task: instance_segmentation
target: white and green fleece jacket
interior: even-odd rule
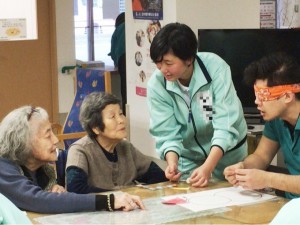
[[[223,171],[225,167],[243,160],[247,154],[247,144],[246,140],[247,128],[240,100],[237,96],[231,77],[231,73],[230,68],[226,62],[218,56],[212,53],[202,53],[197,54],[194,64],[194,71],[189,86],[189,93],[191,100],[190,105],[186,102],[183,92],[177,82],[172,82],[165,80],[163,75],[160,70],[156,69],[152,75],[147,85],[147,102],[149,107],[150,119],[150,133],[154,136],[156,143],[156,149],[162,159],[163,159],[168,151],[173,151],[177,153],[179,157],[178,168],[181,171],[191,171],[203,164],[210,152],[211,147],[217,145],[223,150],[223,156],[216,167],[213,174],[216,178],[223,179]],[[202,63],[202,70],[200,66]]]

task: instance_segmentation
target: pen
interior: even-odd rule
[[[177,190],[189,190],[189,187],[172,187],[172,189]]]

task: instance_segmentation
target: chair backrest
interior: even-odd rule
[[[58,146],[57,154],[58,154],[57,160],[55,163],[55,167],[57,178],[57,184],[58,184],[65,187],[65,173],[67,158],[68,150],[64,150],[65,148],[64,144],[63,142],[70,139],[77,139],[82,137],[86,135],[86,132],[81,132],[62,134],[61,132],[62,128],[61,125],[57,124],[52,124],[52,128],[56,134],[57,137],[59,141]]]
[[[65,187],[65,173],[67,158],[68,151],[66,150],[60,149],[59,148],[57,153],[58,155],[57,161],[55,163],[55,167],[57,178],[56,177],[57,184],[62,186]]]
[[[79,115],[80,107],[85,96],[93,92],[106,92],[111,93],[111,81],[110,72],[102,70],[96,69],[89,69],[78,68],[76,71],[76,77],[75,81],[76,87],[76,91],[74,101],[70,110],[68,114],[64,125],[63,126],[62,133],[65,134],[72,133],[83,132],[83,129],[80,123],[79,119]],[[67,150],[72,143],[79,138],[70,139],[64,140],[65,149]]]

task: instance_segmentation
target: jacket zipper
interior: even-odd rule
[[[195,95],[192,96],[190,100],[190,105],[188,105],[186,101],[185,101],[183,97],[178,94],[174,92],[173,93],[181,98],[182,98],[182,99],[185,103],[189,111],[188,116],[188,123],[192,122],[193,126],[194,134],[194,138],[198,146],[199,146],[203,153],[206,159],[208,156],[205,150],[202,146],[198,140],[196,136],[197,135],[197,131],[191,108],[192,100]],[[199,87],[198,91],[200,89]],[[197,90],[196,94],[198,92]]]

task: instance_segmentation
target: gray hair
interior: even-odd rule
[[[40,107],[24,106],[11,111],[8,115],[5,116],[0,125],[0,157],[6,158],[20,165],[24,165],[27,161],[32,155],[32,150],[31,145],[32,139],[38,130],[39,127],[33,127],[30,122],[32,118],[40,120],[48,120],[48,114],[45,109]]]
[[[101,92],[93,92],[85,97],[81,105],[79,119],[81,124],[83,128],[88,134],[91,137],[95,137],[97,136],[92,129],[94,128],[98,128],[102,131],[104,131],[104,129],[105,125],[104,125],[102,116],[102,112],[107,105],[114,104],[119,104],[121,107],[121,101],[115,95],[107,93]]]

